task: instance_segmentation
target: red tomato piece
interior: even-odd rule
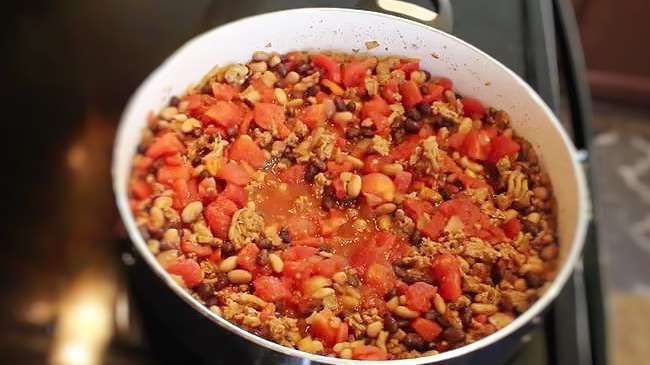
[[[208,203],[216,198],[218,194],[218,192],[215,179],[211,177],[201,180],[198,186],[198,192],[199,196],[204,203]]]
[[[461,100],[463,107],[464,116],[471,117],[474,119],[481,119],[485,116],[486,112],[485,108],[480,101],[474,98],[468,97],[463,97]]]
[[[326,346],[332,346],[335,344],[338,337],[338,328],[333,327],[330,320],[333,318],[334,314],[329,310],[322,310],[322,311],[313,316],[309,331],[311,335],[323,341]]]
[[[184,282],[187,287],[191,288],[199,284],[203,279],[203,273],[198,263],[194,260],[190,259],[181,260],[167,267],[166,270],[171,274],[180,276]]]
[[[256,261],[257,255],[259,253],[259,249],[255,243],[249,243],[239,251],[237,255],[237,265],[242,268],[252,273],[257,267]]]
[[[388,353],[380,348],[376,346],[366,345],[362,345],[356,347],[352,349],[352,359],[359,360],[388,360]]]
[[[321,231],[322,235],[328,237],[335,233],[339,228],[347,222],[347,218],[343,212],[336,209],[331,209],[330,213],[328,218],[321,221]]]
[[[172,184],[172,190],[174,191],[173,202],[172,207],[179,210],[184,208],[188,204],[193,201],[201,200],[198,194],[198,183],[196,179],[192,179],[188,181],[179,179],[180,180],[175,180]]]
[[[226,128],[235,127],[239,125],[243,121],[244,111],[240,106],[231,101],[217,101],[213,106],[209,107],[204,115],[214,122]]]
[[[345,263],[345,259],[340,256],[332,256],[332,257],[320,261],[314,264],[314,274],[321,275],[330,278],[337,272],[341,271]]]
[[[183,153],[185,150],[183,143],[179,140],[175,133],[169,132],[155,138],[151,145],[147,149],[146,156],[154,159],[162,156],[171,155],[177,153]]]
[[[177,180],[188,180],[191,176],[191,167],[188,165],[172,166],[168,165],[164,165],[159,168],[156,175],[157,181],[163,184],[169,185],[173,184]]]
[[[236,185],[229,182],[224,189],[222,193],[223,197],[224,197],[235,203],[241,209],[245,204],[247,200],[246,192],[242,186]]]
[[[395,185],[398,192],[407,192],[411,184],[413,175],[409,172],[401,171],[396,173],[393,179]]]
[[[452,81],[448,78],[444,77],[435,77],[431,80],[436,84],[441,86],[445,89],[443,90],[448,90],[452,89],[453,85]]]
[[[448,146],[449,146],[457,150],[460,150],[467,135],[467,133],[456,133],[448,137],[447,142]]]
[[[428,311],[431,307],[432,303],[431,302],[433,297],[436,293],[436,288],[429,284],[422,282],[417,282],[407,287],[405,292],[406,300],[406,305],[411,309],[420,312],[424,312]]]
[[[260,276],[253,281],[255,295],[268,302],[276,302],[290,298],[292,295],[287,285],[278,278],[273,276]]]
[[[391,267],[383,264],[373,263],[368,268],[364,277],[364,284],[372,289],[380,296],[384,296],[389,291],[395,287],[395,283],[397,279]]]
[[[423,102],[430,104],[435,101],[443,101],[443,94],[445,90],[443,86],[431,83],[424,84],[427,91],[423,96]]]
[[[211,87],[213,95],[217,100],[230,101],[236,97],[239,92],[238,88],[228,84],[216,82],[212,82]]]
[[[300,164],[296,164],[282,171],[279,175],[280,180],[287,183],[299,184],[304,182],[305,166]]]
[[[491,140],[489,136],[489,132],[482,130],[477,130],[479,131],[473,129],[465,136],[461,150],[461,154],[462,153],[471,158],[482,161],[487,159],[491,151],[492,147]]]
[[[204,209],[204,217],[213,234],[222,239],[226,239],[232,216],[238,209],[236,204],[230,200],[222,196],[219,196]]]
[[[262,149],[247,135],[241,135],[232,144],[228,150],[228,154],[229,158],[238,161],[245,161],[255,168],[259,168],[263,166],[266,161],[266,155]]]
[[[441,333],[442,329],[437,323],[427,319],[419,317],[412,321],[411,325],[415,332],[425,341],[430,342],[436,339]]]
[[[353,165],[349,162],[345,161],[341,163],[338,163],[334,161],[328,161],[327,164],[327,169],[332,175],[333,176],[338,176],[343,172],[349,172],[353,170],[354,169]]]
[[[397,145],[392,148],[389,156],[393,161],[397,161],[407,159],[413,154],[423,138],[418,135],[414,135],[409,137],[403,142]]]
[[[297,215],[293,215],[288,218],[287,224],[287,228],[290,234],[292,240],[298,240],[306,238],[311,238],[315,236],[319,231],[318,225],[316,223],[316,217],[310,217]]]
[[[382,171],[383,166],[392,162],[388,156],[382,156],[372,154],[374,155],[369,155],[364,159],[364,163],[363,172],[366,173],[373,173]]]
[[[456,258],[450,254],[442,254],[433,259],[431,268],[432,273],[438,284],[438,292],[443,299],[452,301],[456,299],[462,294],[461,281],[461,276],[460,267]]]
[[[368,61],[352,61],[342,65],[342,81],[344,86],[349,87],[357,86],[362,84],[367,74],[370,65],[369,65]]]
[[[420,226],[420,231],[427,237],[433,240],[438,238],[442,232],[447,222],[447,217],[436,211],[427,222],[421,227]]]
[[[396,97],[399,93],[398,80],[394,79],[389,79],[381,88],[381,95],[388,103],[392,104],[398,101]]]
[[[301,121],[311,129],[313,129],[322,124],[326,122],[327,118],[326,111],[323,104],[315,104],[306,107],[299,112],[297,117]]]
[[[201,118],[210,106],[215,104],[217,100],[213,97],[208,95],[202,94],[193,94],[195,95],[190,95],[185,99],[188,103],[187,108],[187,113],[196,118],[202,119]]]
[[[247,171],[240,165],[235,162],[230,161],[217,170],[216,177],[220,178],[227,181],[227,182],[242,186],[246,185],[249,180],[249,175]]]
[[[374,95],[372,99],[363,103],[362,112],[363,119],[369,117],[373,119],[380,117],[385,117],[390,115],[391,111],[388,104],[384,99],[377,95]]]
[[[332,182],[332,186],[334,190],[335,194],[335,196],[339,199],[343,199],[345,196],[345,191],[343,183],[341,179],[337,178]]]
[[[417,199],[406,199],[403,204],[405,211],[413,220],[417,221],[425,216],[425,213],[431,215],[435,210],[434,206],[429,202]]]
[[[516,217],[509,220],[502,225],[502,228],[504,233],[508,238],[512,239],[516,237],[521,230],[521,223]]]
[[[514,141],[510,138],[503,136],[497,136],[492,139],[492,148],[488,157],[488,161],[494,163],[500,159],[504,157],[515,153],[520,150],[520,145]]]
[[[212,255],[213,251],[211,247],[198,244],[190,241],[185,240],[181,242],[181,251],[186,254],[193,254],[199,257],[206,257]]]
[[[337,334],[337,337],[335,343],[346,342],[348,339],[349,331],[349,327],[347,323],[346,322],[342,322],[339,327]]]
[[[291,246],[282,252],[282,256],[283,260],[288,261],[295,261],[304,259],[315,255],[318,251],[318,249],[314,247],[305,246],[299,245],[301,246],[295,245],[297,246]]]
[[[254,109],[254,119],[256,124],[262,128],[266,130],[272,131],[276,129],[280,126],[284,126],[286,121],[284,109],[282,106],[276,104],[270,103],[256,103]]]
[[[419,70],[419,61],[412,62],[406,61],[408,62],[402,62],[400,63],[395,67],[392,69],[399,70],[400,70],[404,72],[407,78],[410,78],[410,73],[413,71]]]
[[[130,183],[129,188],[132,195],[138,199],[144,199],[148,197],[152,193],[152,189],[150,185],[146,182],[142,180],[138,179],[133,179]]]
[[[423,100],[423,97],[420,91],[418,86],[416,85],[414,81],[406,81],[399,86],[399,89],[402,96],[402,102],[406,108],[412,108]]]
[[[260,79],[254,79],[250,81],[250,85],[257,91],[260,96],[260,101],[266,103],[274,101],[274,93],[273,88],[269,87]]]
[[[341,70],[341,65],[328,55],[320,54],[315,54],[310,56],[313,65],[324,70],[325,71],[324,78],[328,79],[336,83],[341,83],[342,79]]]

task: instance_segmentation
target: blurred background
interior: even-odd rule
[[[2,99],[11,102],[2,119],[3,194],[0,265],[0,364],[128,364],[185,363],[189,358],[182,348],[169,349],[153,333],[156,328],[138,303],[132,284],[137,260],[121,230],[111,187],[110,164],[113,139],[121,112],[130,94],[157,65],[192,36],[225,22],[268,11],[307,6],[332,6],[383,10],[377,1],[302,1],[239,0],[234,2],[199,0],[185,2],[142,0],[53,1],[4,2],[2,42]],[[531,83],[560,117],[584,155],[593,190],[594,218],[582,262],[573,279],[538,327],[509,360],[511,364],[641,364],[650,358],[650,207],[650,26],[650,3],[646,0],[621,0],[614,5],[607,0],[493,0],[489,2],[453,0],[449,1],[409,1],[439,14],[432,23],[493,55]]]

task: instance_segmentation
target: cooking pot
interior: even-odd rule
[[[518,76],[496,60],[460,39],[422,24],[389,15],[359,10],[327,8],[309,8],[275,12],[246,18],[216,28],[194,38],[174,53],[142,83],[130,100],[122,116],[115,143],[112,168],[114,189],[120,213],[136,251],[148,269],[155,274],[154,280],[165,283],[158,302],[175,301],[174,307],[156,317],[189,346],[201,345],[195,352],[209,352],[213,359],[237,353],[238,359],[245,363],[254,354],[264,353],[261,358],[280,363],[312,361],[316,363],[331,364],[364,363],[360,361],[320,356],[285,347],[245,331],[208,310],[167,274],[149,251],[129,208],[127,193],[127,182],[133,157],[149,112],[159,110],[174,95],[182,94],[189,85],[198,81],[215,65],[246,61],[257,50],[284,52],[295,50],[336,50],[346,52],[362,51],[374,55],[401,55],[419,58],[421,67],[432,74],[449,77],[460,95],[472,95],[487,105],[507,111],[511,117],[514,130],[534,146],[546,171],[550,175],[557,203],[558,235],[560,249],[557,275],[544,294],[525,312],[504,328],[482,339],[463,347],[431,356],[412,359],[386,361],[394,364],[465,363],[503,352],[503,343],[512,344],[528,326],[557,296],[578,260],[584,241],[588,209],[585,179],[574,147],[555,116],[538,95]],[[367,41],[376,41],[380,46],[366,50]],[[150,305],[152,311],[160,311],[160,306]]]

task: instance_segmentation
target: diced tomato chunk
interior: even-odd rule
[[[520,145],[514,141],[510,138],[503,136],[497,136],[492,139],[492,147],[488,157],[488,161],[494,163],[500,159],[504,157],[515,153],[520,150]]]
[[[465,116],[470,117],[477,119],[481,119],[485,116],[486,112],[485,108],[480,101],[474,98],[468,97],[464,97],[460,100],[463,106],[463,111]]]
[[[321,221],[321,231],[322,235],[328,237],[335,233],[341,226],[347,223],[348,219],[342,211],[335,209],[330,210],[329,217]]]
[[[443,94],[445,90],[443,86],[431,83],[425,83],[424,86],[427,92],[423,96],[423,102],[430,104],[435,101],[443,101]]]
[[[344,86],[349,87],[357,86],[363,83],[370,65],[369,65],[368,61],[352,61],[342,65],[342,81]]]
[[[181,250],[186,254],[194,254],[198,257],[205,257],[210,256],[213,252],[212,248],[208,246],[201,245],[191,241],[185,240],[181,242]]]
[[[185,150],[185,148],[181,141],[178,138],[175,133],[169,132],[155,138],[152,144],[148,147],[146,152],[146,156],[154,159],[162,156],[175,154],[176,153],[183,153]]]
[[[260,276],[253,281],[255,295],[268,302],[275,302],[290,298],[291,297],[291,293],[288,287],[279,278],[272,276]]]
[[[129,188],[132,195],[138,199],[144,199],[148,197],[152,193],[152,189],[150,185],[146,181],[138,179],[133,179],[130,183]]]
[[[413,176],[411,172],[400,171],[395,174],[394,178],[393,178],[396,189],[399,192],[407,192],[411,184]]]
[[[239,125],[243,121],[244,111],[239,105],[231,101],[217,101],[213,106],[209,107],[205,114],[212,121],[226,128],[235,127]]]
[[[511,239],[515,238],[521,230],[521,224],[519,220],[515,217],[505,222],[502,226],[503,231],[506,236]]]
[[[246,193],[243,187],[232,183],[228,183],[224,189],[222,193],[223,196],[236,204],[241,209],[245,204],[247,199]]]
[[[286,121],[284,109],[281,105],[270,103],[256,103],[254,109],[254,117],[255,123],[265,130],[273,131],[274,130],[281,126],[284,126]]]
[[[201,200],[198,194],[198,183],[196,179],[184,180],[180,179],[176,180],[172,183],[172,190],[174,191],[173,202],[172,207],[176,209],[182,209],[188,204],[193,201]]]
[[[156,175],[156,179],[163,184],[169,185],[173,184],[176,180],[188,180],[191,176],[191,167],[188,165],[172,166],[168,165],[164,165],[159,168]]]
[[[442,328],[436,322],[420,317],[412,321],[411,325],[415,332],[425,341],[430,342],[434,340],[441,334]]]
[[[241,249],[237,255],[237,265],[242,268],[250,272],[253,272],[257,266],[256,262],[257,254],[259,253],[259,249],[255,243],[249,243]]]
[[[438,212],[434,212],[431,216],[430,220],[425,223],[420,229],[423,235],[433,240],[438,238],[442,232],[445,226],[447,221],[447,217]]]
[[[337,337],[335,343],[345,342],[348,340],[349,330],[349,326],[346,322],[342,322],[339,327],[338,331],[337,332]]]
[[[326,111],[323,104],[315,104],[306,107],[299,112],[297,117],[301,121],[311,129],[313,129],[322,124],[327,120],[327,116]]]
[[[384,350],[376,346],[368,345],[363,345],[352,348],[352,359],[359,360],[388,360],[388,353]]]
[[[212,92],[216,100],[230,101],[238,95],[239,90],[235,87],[226,83],[212,82],[211,85]]]
[[[457,150],[460,150],[467,135],[467,133],[460,133],[458,132],[448,137],[447,142],[448,146],[449,146]]]
[[[260,96],[260,102],[267,103],[274,101],[275,97],[274,96],[274,92],[273,88],[268,86],[260,79],[254,79],[250,81],[250,85],[257,91]]]
[[[180,276],[187,287],[191,288],[199,284],[203,279],[203,273],[198,263],[194,260],[191,259],[181,260],[165,268],[171,274]]]
[[[345,259],[340,256],[332,256],[332,257],[320,261],[314,264],[314,270],[315,274],[320,275],[327,277],[332,277],[335,273],[340,271],[345,263]]]
[[[320,68],[325,71],[324,77],[336,83],[341,83],[342,79],[341,70],[341,65],[328,55],[320,54],[315,54],[310,57],[312,62],[315,66]]]
[[[389,79],[381,88],[381,95],[387,102],[392,104],[398,101],[396,97],[399,93],[398,80],[394,79]]]
[[[232,144],[228,150],[228,154],[229,158],[238,161],[245,161],[255,168],[262,167],[266,161],[266,155],[262,149],[247,135],[241,135]]]
[[[217,198],[218,192],[215,179],[212,177],[207,177],[209,178],[202,179],[198,186],[198,192],[199,196],[204,203],[208,203]]]
[[[312,322],[310,326],[309,333],[313,336],[323,341],[326,346],[331,346],[335,344],[338,337],[338,328],[332,326],[331,319],[335,316],[331,311],[326,309],[327,310],[323,310],[312,317]]]
[[[379,116],[385,117],[391,114],[391,111],[388,104],[384,99],[377,95],[374,95],[372,99],[363,103],[362,112],[362,116],[365,118],[369,117],[374,120]],[[374,116],[376,117],[372,118]]]
[[[387,265],[377,263],[373,263],[368,268],[364,277],[364,284],[373,289],[378,295],[383,296],[390,290],[395,287],[395,283],[397,279],[391,267]]]
[[[338,176],[343,172],[349,172],[353,170],[354,169],[353,165],[349,162],[345,161],[341,163],[338,163],[334,161],[328,161],[326,165],[327,166],[327,170],[333,175],[331,176]]]
[[[424,312],[428,311],[431,307],[432,303],[431,302],[433,297],[436,293],[436,288],[429,284],[422,282],[417,282],[407,287],[405,293],[406,301],[406,305],[411,309],[420,312]]]
[[[242,186],[246,185],[249,180],[249,175],[247,171],[240,165],[235,162],[230,161],[225,164],[219,168],[216,174],[217,177],[227,181],[227,182]]]
[[[318,226],[316,223],[317,218],[313,217],[304,216],[298,215],[293,215],[288,218],[287,224],[287,229],[289,230],[290,234],[292,240],[298,240],[315,236],[319,231]]]
[[[441,86],[445,89],[443,90],[448,90],[452,89],[453,85],[452,81],[449,79],[445,77],[435,77],[431,80],[436,84]]]
[[[406,62],[401,62],[396,66],[393,68],[396,70],[400,70],[404,72],[406,77],[410,79],[410,73],[413,71],[419,70],[419,61],[408,61]]]
[[[219,238],[226,239],[232,216],[238,209],[236,204],[230,200],[222,196],[219,196],[204,209],[204,217],[213,234]]]
[[[410,217],[416,221],[424,217],[425,213],[431,215],[435,210],[434,206],[429,202],[423,200],[415,199],[406,199],[403,204],[405,211]]]
[[[418,86],[416,85],[414,81],[406,81],[399,86],[400,92],[402,96],[402,102],[406,108],[412,108],[423,100],[423,97],[420,91]]]
[[[456,258],[450,254],[442,254],[433,259],[431,268],[432,273],[438,284],[438,292],[443,299],[452,301],[457,299],[462,294],[460,266]]]
[[[297,184],[304,182],[305,166],[301,164],[296,164],[282,171],[279,175],[279,177],[283,182]]]
[[[282,256],[283,260],[288,261],[295,261],[304,259],[310,257],[314,255],[318,252],[318,249],[314,247],[304,246],[291,246],[282,252]]]
[[[388,156],[373,155],[369,155],[365,158],[364,162],[363,173],[370,173],[379,172],[382,170],[383,166],[392,162]]]
[[[492,148],[491,139],[488,132],[484,130],[477,130],[479,131],[473,129],[465,136],[461,150],[461,154],[462,153],[471,158],[482,161],[486,160],[490,154]]]

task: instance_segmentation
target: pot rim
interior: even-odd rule
[[[121,117],[114,144],[112,172],[114,190],[120,215],[127,229],[130,238],[140,254],[161,280],[180,297],[194,309],[221,327],[253,343],[289,356],[327,364],[387,364],[396,365],[407,364],[411,365],[435,363],[459,357],[490,345],[514,333],[541,313],[558,295],[571,274],[579,259],[584,243],[589,215],[588,190],[584,173],[575,147],[555,115],[536,92],[516,74],[500,62],[474,46],[459,38],[439,30],[417,22],[391,15],[364,10],[340,8],[323,8],[315,7],[275,11],[243,18],[214,28],[196,36],[179,48],[171,55],[146,78],[131,97]],[[352,13],[361,16],[375,16],[420,27],[423,32],[435,32],[474,51],[477,55],[495,64],[516,81],[543,110],[548,120],[559,135],[569,152],[578,194],[577,223],[573,231],[573,241],[562,266],[546,292],[525,311],[505,327],[473,343],[434,355],[409,359],[374,361],[345,359],[312,354],[289,348],[255,335],[225,320],[211,311],[194,298],[163,269],[149,250],[137,227],[129,206],[125,181],[118,181],[118,151],[125,132],[125,121],[134,108],[134,101],[159,72],[163,72],[168,63],[191,44],[200,42],[211,33],[223,28],[236,26],[240,23],[262,18],[282,16],[286,17],[310,14],[315,12]]]

